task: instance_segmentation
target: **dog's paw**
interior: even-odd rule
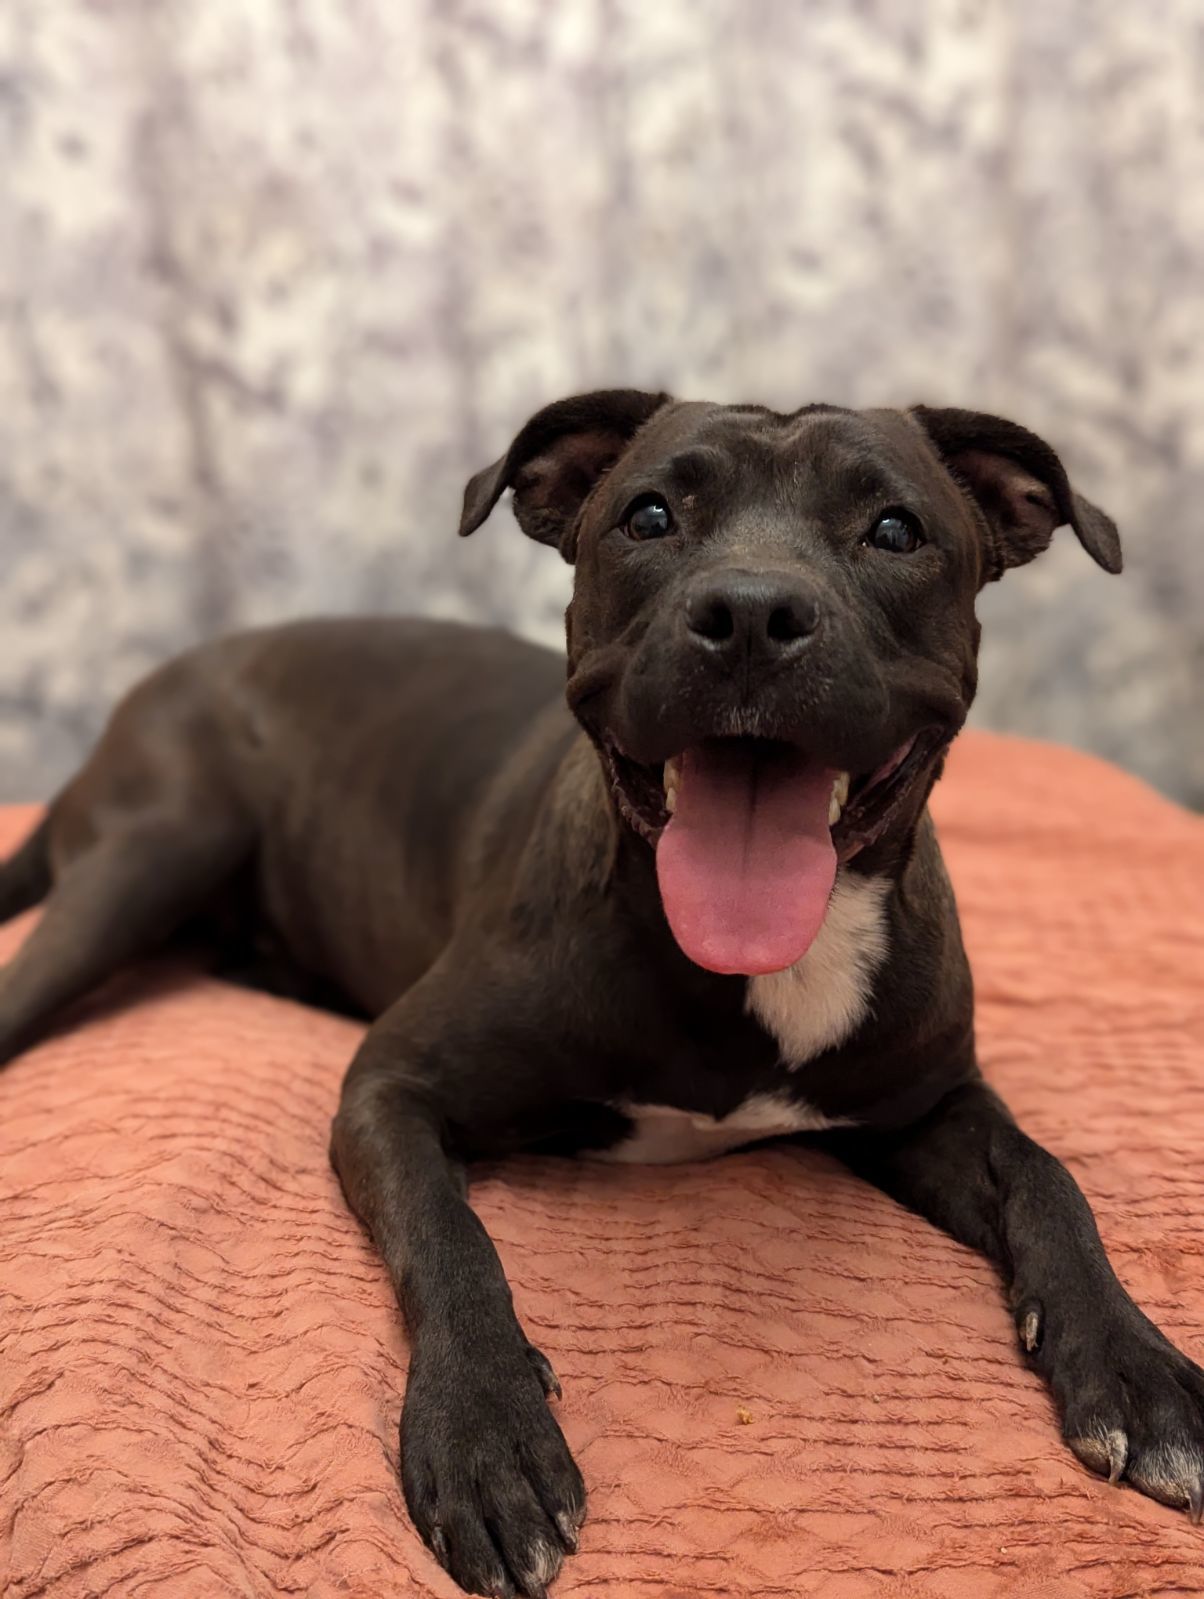
[[[1204,1372],[1176,1348],[1131,1305],[1081,1338],[1065,1331],[1053,1347],[1043,1346],[1043,1309],[1031,1302],[1016,1312],[1022,1345],[1045,1370],[1063,1413],[1063,1436],[1084,1465],[1113,1482],[1124,1481],[1163,1504],[1186,1509],[1196,1524],[1204,1517]]]
[[[561,1390],[549,1361],[531,1346],[507,1341],[505,1352],[446,1352],[434,1357],[416,1353],[405,1398],[401,1431],[402,1477],[407,1505],[419,1532],[440,1563],[462,1587],[472,1594],[542,1599],[568,1553],[574,1552],[586,1509],[583,1481],[546,1401]]]

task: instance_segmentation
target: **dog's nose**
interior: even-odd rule
[[[820,610],[817,596],[805,581],[744,571],[728,572],[700,584],[686,600],[685,619],[689,632],[699,645],[725,656],[777,658],[795,653],[819,626]]]

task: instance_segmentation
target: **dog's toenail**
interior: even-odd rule
[[[1125,1468],[1128,1456],[1128,1440],[1124,1430],[1117,1428],[1107,1429],[1100,1424],[1090,1431],[1070,1440],[1071,1447],[1088,1468],[1100,1475],[1106,1475],[1110,1483],[1118,1482]]]
[[[577,1527],[568,1512],[562,1511],[555,1516],[555,1523],[559,1534],[569,1553],[576,1552],[579,1540]]]
[[[1194,1525],[1200,1525],[1204,1518],[1204,1477],[1197,1476],[1195,1480],[1189,1484],[1187,1489],[1188,1501],[1188,1511],[1190,1519]]]
[[[539,1350],[531,1349],[531,1360],[535,1366],[546,1397],[554,1397],[558,1400],[562,1399],[562,1389],[558,1378],[550,1362]]]

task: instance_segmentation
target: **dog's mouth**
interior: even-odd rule
[[[713,971],[751,975],[785,969],[806,953],[823,923],[839,862],[848,860],[882,836],[931,768],[949,735],[929,728],[900,745],[878,768],[860,774],[834,769],[791,743],[749,738],[716,738],[694,745],[660,765],[642,765],[625,756],[612,741],[602,742],[617,806],[626,821],[655,847],[662,902],[675,938],[692,961]]]

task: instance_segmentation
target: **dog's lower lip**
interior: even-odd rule
[[[932,769],[949,742],[951,734],[945,729],[929,727],[919,731],[870,774],[857,780],[850,793],[849,802],[833,834],[841,860],[848,859],[875,842],[885,833],[896,815],[903,809],[907,796]]]
[[[622,817],[636,832],[654,845],[670,816],[664,802],[663,765],[639,763],[626,756],[615,739],[604,739],[602,747],[616,805]]]

